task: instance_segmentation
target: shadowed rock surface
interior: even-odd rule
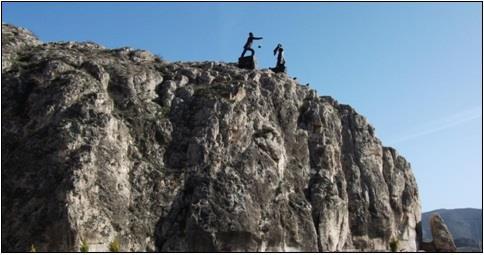
[[[314,90],[301,86],[285,74],[276,74],[269,70],[244,70],[233,64],[211,62],[167,63],[147,52],[128,48],[110,50],[92,43],[41,43],[24,30],[2,24],[3,47],[2,84],[2,251],[28,251],[33,243],[39,251],[78,251],[82,239],[88,243],[91,251],[105,251],[112,240],[119,239],[122,251],[365,251],[389,250],[390,239],[399,239],[400,250],[415,251],[417,247],[417,226],[421,214],[416,182],[408,162],[393,149],[382,146],[366,119],[349,106],[340,104],[329,97],[319,97]]]

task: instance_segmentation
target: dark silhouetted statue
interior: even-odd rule
[[[271,69],[275,72],[286,72],[285,62],[284,55],[284,50],[281,44],[278,44],[276,48],[273,50],[275,56],[277,53],[277,60],[276,67]]]
[[[254,56],[255,52],[251,47],[254,40],[259,40],[264,38],[260,37],[255,37],[254,38],[253,33],[249,33],[249,37],[247,40],[246,44],[244,45],[244,49],[239,60],[238,66],[241,68],[250,69],[255,69],[256,67],[256,61]],[[251,56],[244,57],[244,56],[247,51],[251,51]]]
[[[241,55],[241,58],[244,57],[244,56],[247,51],[251,51],[251,56],[254,56],[255,52],[251,47],[254,40],[259,40],[264,38],[262,37],[254,37],[252,32],[250,32],[246,43],[243,48],[245,48],[244,49]]]

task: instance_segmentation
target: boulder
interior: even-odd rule
[[[452,235],[449,231],[444,221],[439,214],[434,214],[431,216],[430,223],[434,247],[437,252],[456,252],[456,247]]]

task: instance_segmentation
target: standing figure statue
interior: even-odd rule
[[[254,37],[252,32],[250,32],[246,44],[244,45],[244,49],[241,55],[241,58],[244,57],[244,56],[247,51],[251,51],[251,56],[254,56],[255,52],[251,47],[252,47],[253,40],[259,40],[264,38],[262,37]]]
[[[278,54],[277,56],[277,60],[276,67],[272,69],[275,72],[286,72],[285,62],[284,55],[284,50],[281,44],[278,44],[276,48],[274,50],[274,55]]]

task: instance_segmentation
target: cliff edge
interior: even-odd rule
[[[233,64],[210,62],[168,63],[146,51],[128,48],[107,49],[94,43],[63,42],[59,43],[42,43],[26,30],[2,23],[2,251],[28,251],[33,244],[38,251],[78,251],[82,241],[88,243],[91,251],[106,251],[110,242],[118,240],[123,251],[386,251],[394,239],[399,240],[399,250],[416,251],[419,237],[417,228],[421,216],[417,185],[408,162],[392,148],[384,147],[365,118],[353,109],[298,83],[285,74],[264,70],[243,70]]]

